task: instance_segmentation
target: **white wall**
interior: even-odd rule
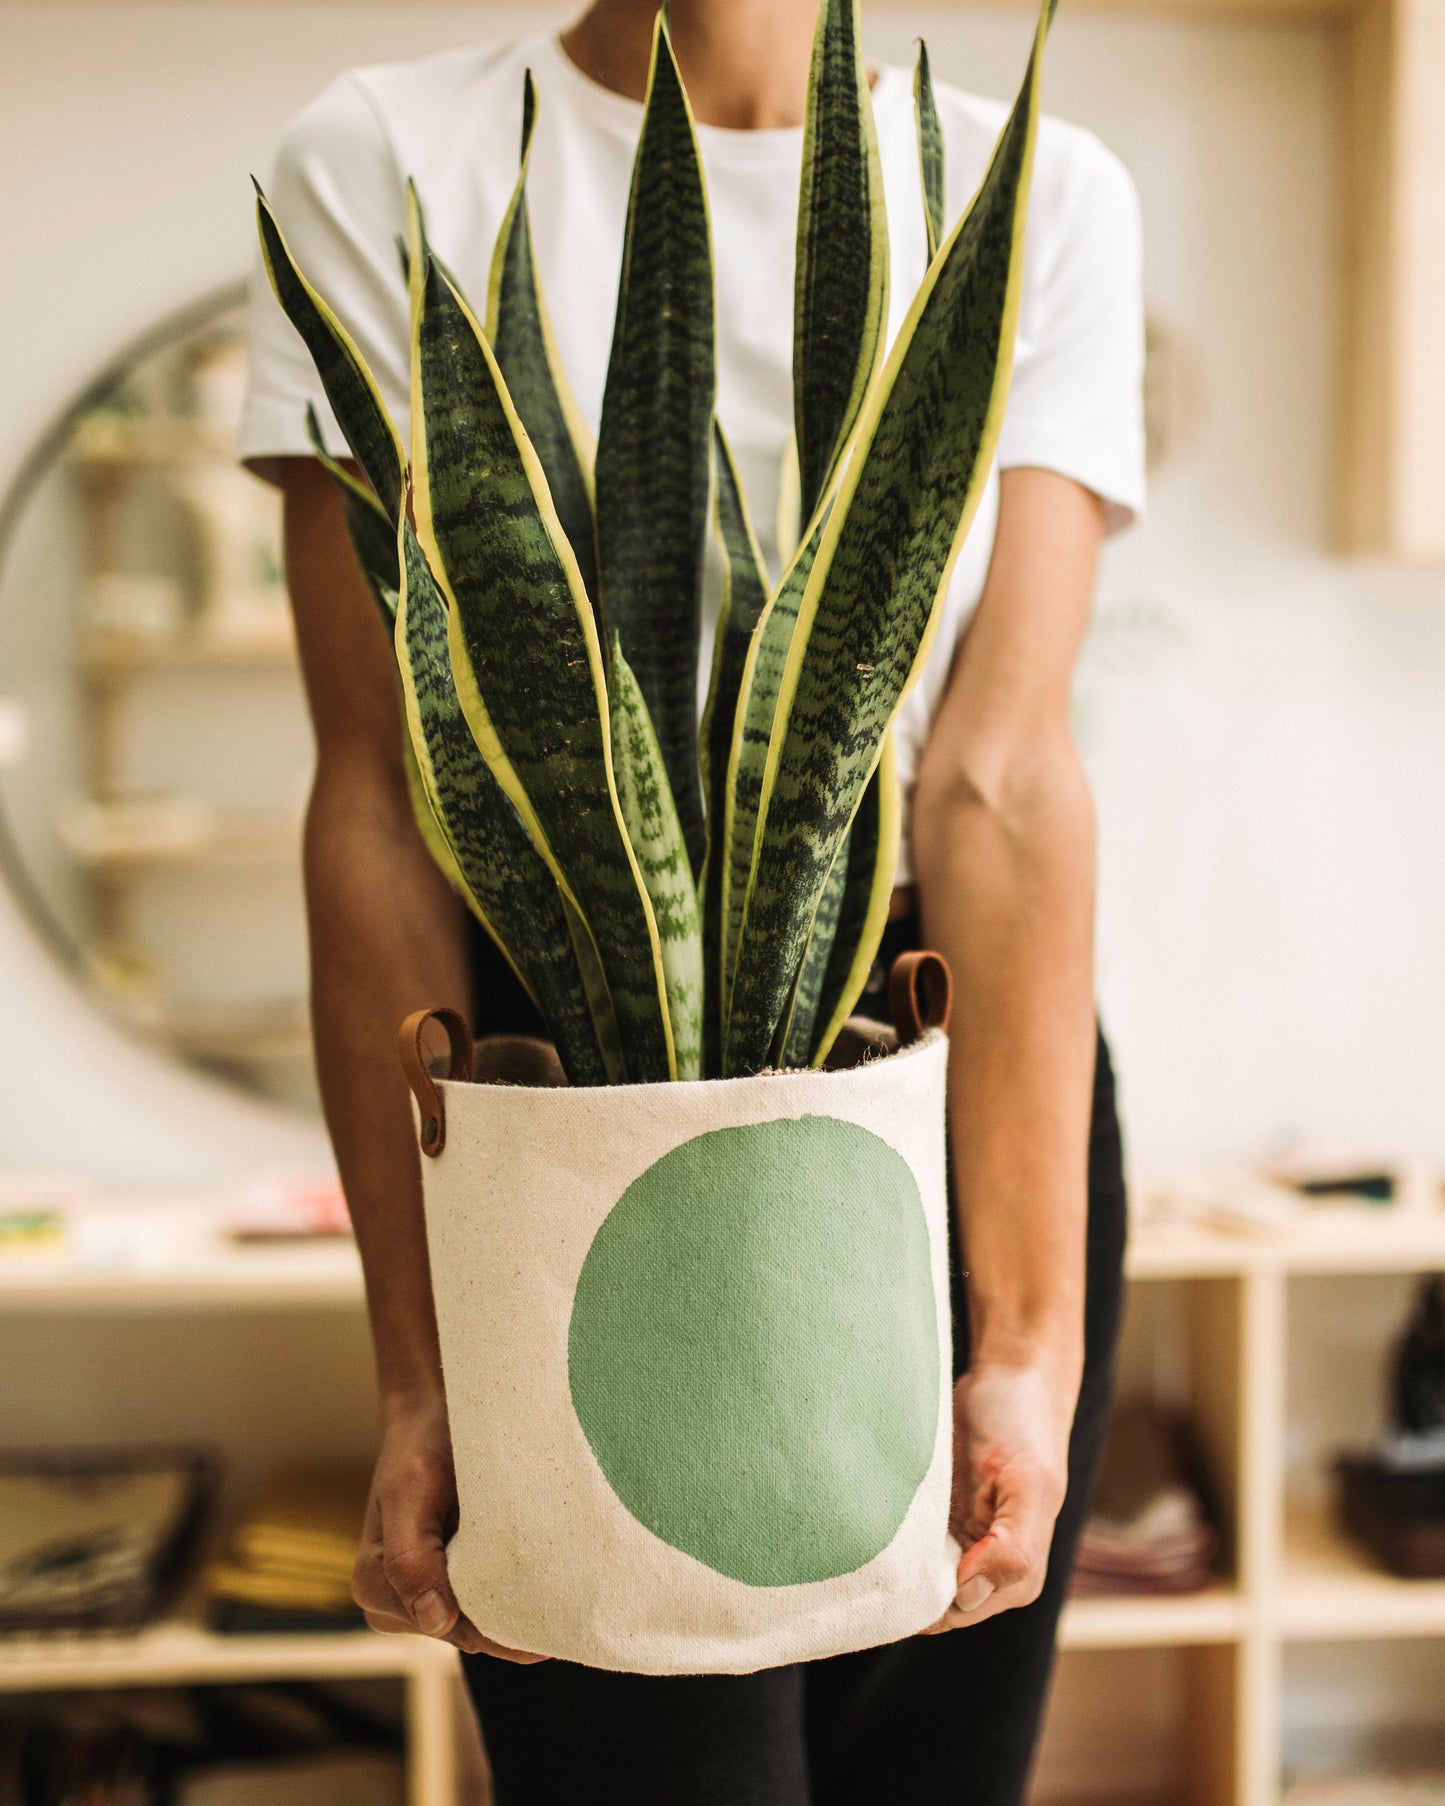
[[[1445,576],[1345,565],[1326,554],[1340,266],[1336,71],[1328,32],[1300,25],[1067,16],[1050,50],[1048,105],[1100,131],[1135,171],[1145,206],[1150,304],[1203,354],[1207,412],[1198,444],[1157,486],[1150,522],[1110,551],[1080,697],[1102,816],[1101,995],[1123,1076],[1134,1162],[1151,1170],[1252,1154],[1295,1136],[1445,1162],[1445,941],[1436,924],[1445,888]],[[0,480],[101,355],[163,311],[243,267],[252,232],[247,171],[265,173],[276,131],[340,65],[397,56],[560,17],[551,5],[299,3],[7,4],[0,143],[7,198],[6,281],[0,295]],[[0,1171],[68,1169],[131,1182],[190,1183],[319,1148],[316,1136],[172,1072],[100,1028],[6,902],[0,901]],[[869,30],[877,54],[905,59],[922,29],[940,76],[1000,94],[1013,86],[1029,35],[1025,14],[898,6],[875,8]]]

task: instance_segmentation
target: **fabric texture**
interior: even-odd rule
[[[415,177],[433,243],[478,307],[484,301],[492,249],[516,176],[524,70],[533,69],[540,101],[528,185],[533,244],[561,358],[588,426],[598,428],[640,106],[588,80],[549,35],[514,43],[473,45],[411,61],[346,70],[296,116],[280,141],[267,191],[295,257],[355,337],[403,434],[408,420],[407,305],[395,242],[405,223],[404,179]],[[1041,122],[1032,189],[1014,373],[995,464],[1043,466],[1076,480],[1105,499],[1110,527],[1122,526],[1143,508],[1141,237],[1136,192],[1122,164],[1091,134],[1048,116]],[[766,559],[777,570],[779,477],[792,426],[793,272],[802,130],[742,131],[703,126],[699,133],[712,221],[717,292],[718,416],[729,438]],[[258,260],[252,272],[249,381],[237,451],[262,472],[276,455],[310,455],[304,405],[314,402],[331,449],[346,449],[304,347],[272,296]],[[885,64],[873,92],[891,240],[890,337],[897,329],[927,265],[909,70]],[[931,655],[898,720],[897,739],[905,811],[922,747],[986,573],[998,517],[997,468],[954,570]],[[978,188],[1006,108],[940,82],[936,96],[946,147],[946,209],[951,223]],[[704,694],[722,579],[716,548],[710,542],[699,675]],[[906,819],[898,881],[910,877]]]
[[[1112,1065],[1103,1035],[1098,1038],[1089,1153],[1084,1369],[1071,1432],[1067,1494],[1055,1527],[1043,1592],[1034,1603],[942,1637],[911,1637],[872,1649],[753,1674],[654,1677],[606,1673],[562,1661],[521,1667],[481,1655],[462,1658],[492,1764],[498,1806],[877,1806],[887,1800],[922,1806],[1022,1806],[1054,1660],[1055,1639],[1109,1417],[1124,1292],[1123,1264],[1127,1211]],[[956,1238],[951,1237],[955,1371],[968,1366],[968,1327]],[[913,922],[890,923],[879,965],[917,942]],[[870,993],[874,1014],[883,1015],[882,986]]]
[[[908,1048],[845,1070],[589,1090],[439,1081],[448,1123],[444,1152],[422,1163],[428,1241],[458,1489],[459,1529],[448,1549],[448,1573],[462,1609],[502,1643],[605,1668],[647,1673],[746,1672],[887,1641],[931,1623],[951,1597],[958,1550],[947,1529],[951,1472],[950,1327],[944,1101],[947,1040],[935,1031]]]

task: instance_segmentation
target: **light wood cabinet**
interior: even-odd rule
[[[1163,1767],[1161,1797],[1195,1806],[1272,1806],[1279,1796],[1284,1685],[1291,1650],[1322,1644],[1368,1649],[1380,1640],[1445,1639],[1445,1582],[1403,1582],[1378,1572],[1334,1531],[1324,1512],[1287,1486],[1286,1455],[1298,1435],[1290,1366],[1323,1314],[1351,1308],[1310,1293],[1324,1276],[1345,1289],[1445,1267],[1445,1207],[1424,1187],[1412,1201],[1382,1208],[1314,1206],[1297,1226],[1254,1235],[1144,1223],[1131,1235],[1125,1372],[1152,1364],[1191,1413],[1222,1503],[1225,1537],[1218,1582],[1202,1593],[1176,1598],[1086,1598],[1067,1605],[1060,1636],[1064,1654],[1041,1759],[1037,1801],[1141,1799],[1129,1783]],[[241,1459],[261,1426],[272,1439],[313,1435],[318,1412],[365,1444],[371,1411],[359,1265],[351,1244],[290,1248],[234,1247],[220,1237],[213,1207],[139,1204],[104,1212],[108,1225],[134,1223],[141,1262],[115,1258],[126,1237],[110,1230],[102,1262],[36,1255],[0,1263],[0,1370],[29,1372],[53,1386],[44,1408],[51,1439],[95,1433],[79,1405],[83,1381],[112,1438],[175,1437],[202,1421]],[[0,1643],[0,1691],[278,1678],[394,1675],[406,1690],[413,1806],[478,1806],[474,1787],[458,1793],[457,1752],[468,1746],[452,1651],[423,1641],[371,1635],[220,1637],[184,1615],[130,1638]],[[111,1347],[113,1376],[166,1367],[173,1378],[123,1402],[96,1377]],[[192,1399],[244,1374],[256,1366],[255,1398]],[[25,1431],[13,1399],[0,1416],[0,1442]],[[277,1372],[295,1373],[282,1411],[276,1403]],[[323,1368],[341,1344],[356,1345],[343,1363]],[[173,1370],[188,1362],[194,1383],[183,1386]]]

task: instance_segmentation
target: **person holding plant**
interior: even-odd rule
[[[1112,1073],[1093,1015],[1093,810],[1069,725],[1070,678],[1089,614],[1100,542],[1143,507],[1142,324],[1138,206],[1123,167],[1088,133],[1045,119],[1037,136],[1013,364],[993,467],[941,600],[934,642],[894,725],[907,824],[877,970],[920,938],[950,961],[958,991],[949,1080],[957,1219],[954,1531],[964,1548],[954,1606],[923,1638],[752,1675],[624,1676],[500,1648],[459,1612],[443,1558],[457,1509],[410,1114],[394,1058],[393,1025],[421,999],[470,996],[480,1029],[539,1029],[531,999],[444,881],[417,828],[401,747],[395,664],[351,548],[336,491],[306,432],[308,402],[329,438],[337,426],[301,342],[258,279],[241,457],[284,490],[287,571],[319,754],[304,838],[317,1058],[325,1107],[366,1270],[385,1426],[354,1588],[374,1628],[439,1636],[461,1648],[503,1806],[556,1801],[788,1806],[1022,1798],[1052,1660],[1055,1630],[1105,1424],[1122,1291],[1124,1195]],[[524,71],[540,100],[530,150],[531,236],[561,360],[588,426],[601,415],[611,320],[595,302],[618,271],[654,31],[652,0],[599,0],[568,32],[345,73],[295,119],[280,148],[270,194],[287,239],[362,351],[394,420],[408,416],[408,309],[395,241],[406,225],[406,176],[427,199],[427,232],[464,290],[480,295],[513,188]],[[672,0],[671,40],[695,115],[710,208],[716,284],[716,405],[773,576],[798,535],[797,460],[789,476],[795,208],[815,25],[813,0]],[[942,142],[927,209],[919,202],[918,121],[908,72],[885,65],[870,80],[893,280],[890,337],[952,218],[983,179],[1004,110],[945,86],[935,96]]]

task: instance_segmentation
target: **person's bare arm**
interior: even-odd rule
[[[380,615],[356,566],[331,478],[314,459],[288,458],[277,469],[283,491],[286,572],[317,748],[317,767],[305,821],[304,867],[311,959],[311,1003],[319,1080],[327,1123],[363,1261],[382,1406],[383,1439],[354,1577],[354,1593],[373,1628],[439,1635],[467,1650],[495,1649],[459,1612],[445,1574],[444,1543],[455,1524],[456,1497],[428,1264],[414,1128],[397,1052],[398,1027],[409,1011],[438,1002],[464,1008],[470,994],[463,908],[427,852],[414,822],[400,751],[402,727],[394,659]]]
[[[1091,605],[1102,525],[1099,501],[1077,484],[1042,469],[1003,472],[998,530],[984,594],[964,640],[921,763],[912,805],[912,842],[922,934],[951,964],[957,984],[949,1078],[950,1127],[971,1331],[970,1366],[955,1392],[955,1533],[964,1546],[957,1601],[936,1629],[971,1623],[1038,1597],[1066,1484],[1068,1439],[1082,1366],[1087,1156],[1095,1046],[1093,999],[1094,833],[1092,801],[1070,727],[1069,684]]]

